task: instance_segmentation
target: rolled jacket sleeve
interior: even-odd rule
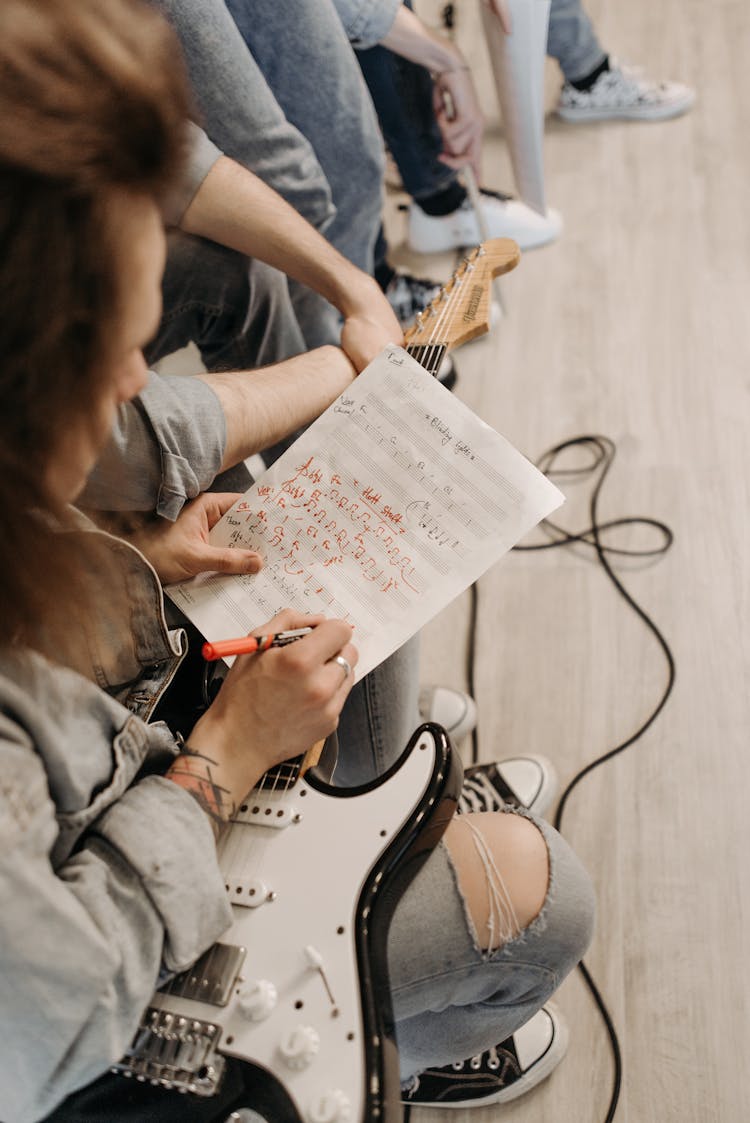
[[[333,0],[347,35],[354,47],[360,49],[365,49],[376,45],[387,35],[393,24],[398,10],[402,5],[402,0]]]
[[[184,504],[208,488],[221,468],[226,442],[226,422],[221,404],[215,393],[202,379],[188,376],[167,376],[150,372],[148,385],[136,400],[120,408],[111,439],[90,476],[80,500],[82,508],[113,511],[153,511],[170,520],[176,519]]]

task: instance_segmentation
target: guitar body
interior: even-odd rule
[[[461,784],[461,769],[440,726],[420,726],[397,763],[378,781],[359,788],[334,788],[309,772],[287,789],[280,784],[254,790],[220,847],[220,863],[233,906],[234,926],[193,968],[155,994],[130,1052],[114,1070],[165,1086],[211,1097],[220,1083],[226,1056],[253,1066],[273,1123],[394,1123],[402,1118],[399,1073],[388,981],[386,942],[390,918],[401,893],[440,838],[453,815]]]

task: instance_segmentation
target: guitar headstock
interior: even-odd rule
[[[427,308],[418,315],[414,323],[405,333],[405,347],[410,348],[443,346],[446,351],[488,331],[491,283],[494,277],[511,271],[520,261],[519,247],[513,240],[505,238],[488,240],[471,252]]]

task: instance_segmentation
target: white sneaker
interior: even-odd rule
[[[430,1068],[413,1078],[402,1092],[402,1103],[415,1106],[458,1109],[506,1103],[520,1097],[549,1076],[565,1055],[569,1039],[567,1024],[553,1004],[546,1004],[508,1039],[469,1059],[444,1066]]]
[[[525,754],[466,767],[458,807],[459,813],[501,810],[506,805],[525,808],[541,816],[547,811],[557,792],[557,776],[553,765],[545,756],[534,754]],[[419,697],[419,711],[423,721],[431,721],[443,727],[452,741],[457,744],[477,726],[477,708],[474,699],[468,694],[448,687],[430,685],[422,688]]]
[[[580,122],[613,119],[661,120],[675,117],[689,110],[695,101],[695,91],[684,84],[667,81],[656,81],[643,77],[638,68],[610,62],[610,69],[602,72],[590,89],[582,91],[566,82],[562,89],[556,111],[561,118],[570,122]]]
[[[443,686],[426,686],[421,689],[419,697],[419,712],[424,721],[431,721],[442,726],[453,741],[458,742],[475,728],[477,723],[477,713],[475,701],[466,693]]]
[[[483,216],[489,238],[507,237],[515,240],[521,250],[529,250],[546,244],[558,237],[562,229],[562,218],[557,211],[550,209],[543,216],[522,202],[497,193],[482,190],[481,195]],[[416,253],[436,253],[478,245],[482,240],[475,211],[468,197],[458,209],[445,216],[429,216],[413,201],[408,208],[407,242],[410,248]]]

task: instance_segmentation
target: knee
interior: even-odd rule
[[[540,913],[547,898],[550,876],[549,858],[546,842],[539,828],[530,820],[518,815],[499,813],[460,815],[453,820],[446,836],[446,842],[456,870],[458,884],[481,946],[486,950],[493,950],[518,935],[531,924]]]
[[[544,824],[544,832],[550,859],[550,882],[546,900],[540,916],[542,931],[556,948],[558,982],[584,957],[593,937],[596,911],[594,889],[589,875],[564,838],[549,825]]]

